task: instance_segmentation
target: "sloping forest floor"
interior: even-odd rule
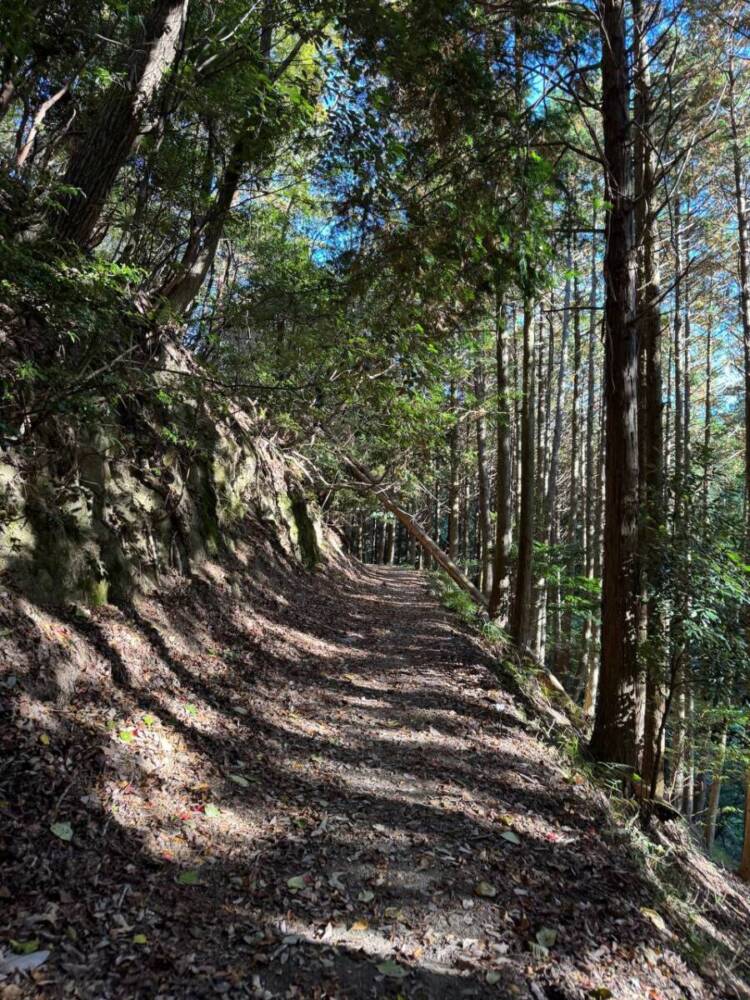
[[[741,885],[702,858],[676,822],[660,828],[662,864],[678,873],[671,889],[651,878],[636,836],[614,823],[607,799],[556,745],[547,720],[532,717],[493,672],[494,657],[431,595],[422,574],[339,564],[318,575],[276,571],[269,559],[265,573],[214,567],[213,578],[170,586],[159,599],[138,599],[132,607],[55,615],[5,593],[0,620],[3,717],[0,740],[0,997],[183,998],[215,997],[354,998],[689,998],[749,996],[744,936],[750,917],[749,899]],[[23,976],[11,971],[15,961],[49,951],[44,963]]]

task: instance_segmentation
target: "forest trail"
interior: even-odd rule
[[[0,997],[73,997],[460,998],[691,998],[723,996],[679,959],[661,901],[608,823],[604,796],[581,779],[501,686],[481,645],[430,594],[423,574],[370,566],[297,581],[285,598],[254,593],[252,608],[230,588],[193,585],[158,602],[143,600],[128,613],[107,607],[86,620],[25,622],[43,632],[60,629],[81,659],[81,643],[96,651],[53,725],[41,702],[25,696],[4,735],[6,759],[0,789],[5,806],[17,802],[4,832],[5,866],[0,940],[34,938],[52,953],[30,981],[0,982]],[[119,686],[112,704],[102,694],[102,667],[107,664]],[[50,834],[50,821],[70,823],[72,843]]]

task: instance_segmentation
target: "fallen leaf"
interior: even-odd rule
[[[59,822],[51,825],[49,830],[57,837],[66,842],[72,841],[73,835],[73,830],[71,824],[66,822]]]
[[[506,830],[501,835],[502,839],[514,844],[520,844],[521,840],[517,833],[512,830]]]
[[[557,938],[557,931],[552,928],[542,927],[536,934],[536,940],[540,946],[548,949],[554,946]]]
[[[340,891],[345,891],[346,887],[344,883],[340,881],[339,875],[344,873],[338,872],[333,872],[328,881],[331,887]]]
[[[28,941],[22,941],[11,939],[9,942],[14,953],[22,955],[31,954],[39,949],[39,943],[38,939],[32,939]]]
[[[40,742],[45,746],[48,746],[50,743],[50,736],[46,733],[41,733],[39,737]]]
[[[408,975],[408,971],[397,963],[391,960],[387,960],[377,965],[377,970],[383,975],[393,978],[403,978]]]
[[[50,954],[49,950],[40,950],[27,955],[10,955],[3,957],[0,954],[0,972],[10,974],[16,972],[30,972],[42,965],[48,958]]]
[[[208,817],[215,818],[220,815],[220,811],[218,807],[211,803],[207,803],[204,808],[204,814]]]
[[[133,935],[132,942],[135,944],[143,945],[147,943],[147,938],[145,934],[140,933]]]
[[[301,875],[290,877],[287,881],[288,888],[294,891],[300,890],[306,887],[305,877]]]
[[[375,897],[374,892],[370,890],[362,890],[358,896],[358,900],[365,903],[371,902]]]
[[[361,932],[366,930],[370,927],[368,921],[364,920],[358,920],[353,923],[351,927],[351,931],[357,932]]]
[[[502,978],[500,973],[496,971],[489,971],[486,976],[486,982],[490,985],[494,985],[498,983]]]
[[[236,784],[241,787],[247,788],[251,785],[248,780],[242,776],[234,774],[230,774],[229,779]]]
[[[640,911],[642,915],[648,919],[657,929],[663,932],[667,930],[666,924],[662,916],[656,911],[650,908],[642,907]]]
[[[198,870],[188,870],[181,873],[176,880],[178,884],[185,885],[194,885],[199,884],[200,878]]]
[[[488,898],[496,897],[497,893],[496,888],[486,881],[481,881],[473,888],[476,895]]]

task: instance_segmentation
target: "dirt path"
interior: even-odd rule
[[[17,696],[3,731],[4,880],[0,940],[33,940],[52,953],[32,981],[7,978],[0,997],[145,997],[452,998],[717,997],[672,951],[672,935],[646,882],[607,826],[602,799],[577,777],[497,683],[487,655],[429,593],[422,575],[395,569],[366,570],[256,588],[251,600],[236,578],[188,588],[124,612],[108,609],[88,620],[27,617],[27,636],[14,647]],[[34,630],[47,636],[47,670],[65,656],[79,666],[61,711],[40,694],[38,675],[20,661],[41,644]],[[69,823],[74,838],[66,843],[49,831],[57,822]]]

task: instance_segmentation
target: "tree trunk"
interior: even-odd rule
[[[704,460],[702,484],[702,518],[704,531],[708,531],[709,515],[709,486],[711,471],[711,429],[712,407],[712,317],[709,311],[706,335],[705,384],[704,415],[704,431],[703,440]]]
[[[450,386],[450,409],[454,422],[449,433],[449,478],[448,505],[448,555],[454,562],[458,559],[459,515],[459,427],[456,411],[456,388],[453,381]]]
[[[497,393],[496,446],[496,514],[493,583],[489,606],[491,616],[506,623],[509,610],[510,584],[510,565],[512,541],[513,508],[512,475],[513,460],[511,435],[512,426],[509,374],[509,326],[503,303],[498,295],[496,303],[496,371]]]
[[[637,333],[636,328],[636,264],[629,109],[630,95],[624,0],[598,0],[602,50],[602,113],[606,167],[605,322],[606,477],[601,669],[599,693],[591,745],[596,757],[638,768],[639,677],[637,634],[639,596],[638,527]]]
[[[562,325],[556,384],[554,416],[551,437],[545,434],[549,456],[543,500],[541,527],[542,540],[546,546],[548,563],[554,558],[553,553],[559,541],[557,527],[558,522],[557,515],[558,484],[563,418],[563,403],[570,321],[570,313],[572,286],[572,246],[569,238],[567,249]],[[540,585],[540,605],[549,603],[546,574]],[[544,662],[545,642],[544,629],[540,629],[538,636],[539,659]],[[559,640],[559,618],[555,617],[553,656],[556,657]],[[552,357],[553,331],[550,324],[550,358]],[[547,610],[545,606],[542,620],[546,626]],[[547,417],[548,426],[552,418],[548,408]]]
[[[220,241],[242,179],[245,163],[245,137],[241,136],[234,144],[218,188],[215,200],[209,212],[199,225],[195,226],[191,233],[181,260],[175,272],[164,284],[159,291],[159,295],[167,305],[168,310],[181,317],[188,314],[216,256]]]
[[[550,544],[556,539],[553,529],[557,499],[558,477],[563,417],[563,400],[570,321],[572,254],[569,243],[566,264],[568,273],[565,284],[561,338],[556,387],[554,419],[552,430],[551,440],[547,440],[545,449],[549,456],[544,495],[542,518],[542,527],[545,543]],[[552,332],[550,328],[550,346],[553,342]],[[548,424],[551,416],[548,408],[547,418]]]
[[[387,565],[392,565],[394,561],[394,545],[395,541],[394,524],[390,519],[385,526],[385,538],[384,557],[383,562]]]
[[[552,404],[552,380],[554,368],[554,338],[553,321],[551,311],[546,322],[544,310],[540,308],[535,346],[537,355],[536,368],[536,396],[537,402],[535,418],[536,436],[534,498],[534,541],[547,542],[547,523],[544,518]],[[546,565],[548,560],[545,552],[541,560],[534,559],[534,576],[531,588],[531,606],[529,611],[530,635],[534,638],[531,647],[537,659],[543,660],[545,653],[547,594]]]
[[[573,319],[573,363],[572,367],[573,383],[571,406],[571,437],[570,482],[567,522],[567,544],[568,548],[567,571],[569,579],[575,576],[581,571],[581,559],[579,501],[581,461],[580,448],[580,432],[579,428],[581,385],[580,372],[582,360],[579,281],[577,271],[574,278],[573,299],[574,308]],[[562,618],[560,639],[556,653],[555,671],[563,676],[570,674],[571,657],[573,646],[573,616],[571,604],[566,601]]]
[[[595,529],[596,494],[598,478],[594,442],[596,399],[595,359],[596,349],[598,273],[596,247],[597,214],[594,208],[592,222],[591,262],[587,370],[587,398],[586,421],[584,517],[585,572],[588,580],[593,582],[595,578],[595,548],[600,544]],[[584,668],[584,687],[583,710],[585,717],[593,717],[598,679],[598,662],[594,640],[594,614],[588,614],[585,620],[583,642]]]
[[[15,83],[9,76],[0,85],[0,119],[2,119],[7,112],[14,97],[15,93]]]
[[[745,778],[745,797],[744,820],[744,832],[742,853],[738,873],[739,877],[745,881],[750,883],[750,768],[747,768]]]
[[[34,114],[31,127],[23,143],[18,150],[16,157],[16,169],[22,169],[32,151],[39,130],[52,107],[67,94],[70,86],[70,80],[62,87],[43,102]]]
[[[385,561],[386,535],[385,525],[384,520],[380,519],[377,521],[376,536],[376,551],[375,560],[378,565],[383,565]]]
[[[530,297],[526,296],[524,302],[521,421],[521,471],[519,533],[516,585],[511,616],[511,635],[520,649],[528,648],[531,642],[531,606],[533,571],[533,551],[535,511],[535,402],[534,343],[533,314]]]
[[[663,686],[665,622],[659,597],[662,587],[662,556],[660,548],[665,518],[663,499],[663,446],[660,287],[660,274],[658,254],[657,183],[657,165],[652,134],[653,109],[650,74],[651,53],[647,43],[641,0],[634,0],[633,9],[636,38],[636,115],[639,123],[636,141],[638,196],[638,243],[640,248],[639,301],[638,306],[641,355],[644,366],[642,384],[644,388],[642,440],[642,526],[640,542],[644,556],[642,591],[643,636],[647,642],[644,656],[646,677],[642,773],[645,787],[650,788],[656,760],[664,762],[663,748],[658,749],[656,744],[664,702]],[[657,795],[663,795],[663,774],[656,784]]]
[[[713,764],[711,782],[708,800],[708,807],[706,815],[704,830],[704,836],[707,852],[711,853],[714,843],[719,806],[722,781],[722,775],[726,753],[727,739],[727,723],[723,722],[720,737]]]
[[[743,336],[745,413],[744,418],[745,441],[744,446],[745,467],[744,471],[745,549],[745,561],[750,557],[750,235],[746,197],[746,181],[741,150],[741,143],[736,114],[736,82],[733,59],[729,60],[729,107],[735,187],[736,210],[739,250],[739,272],[741,299],[741,316]],[[746,631],[750,632],[750,622],[745,622]]]
[[[118,79],[111,84],[89,126],[78,141],[69,161],[62,183],[78,190],[63,197],[61,209],[53,219],[53,228],[60,238],[86,249],[102,237],[97,231],[107,199],[139,136],[143,123],[163,80],[176,59],[187,15],[188,0],[156,0],[140,31],[131,44],[131,54],[126,68],[127,84]]]
[[[486,422],[484,414],[485,400],[485,377],[481,359],[476,366],[474,376],[476,404],[479,411],[476,422],[477,460],[478,494],[478,524],[480,571],[480,586],[483,593],[489,598],[492,591],[491,535],[492,531],[490,504],[490,490],[486,433]]]

